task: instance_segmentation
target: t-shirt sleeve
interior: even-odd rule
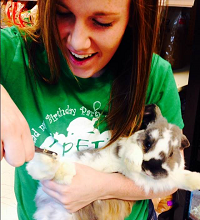
[[[14,32],[13,33],[13,28],[6,28],[1,30],[1,80],[1,84],[4,84],[6,80],[11,64],[12,63],[15,56],[16,56],[17,48],[19,46],[20,42],[18,36],[17,38]]]
[[[150,76],[146,99],[146,104],[155,104],[159,106],[163,115],[168,121],[170,123],[175,124],[181,128],[182,130],[184,126],[184,125],[181,112],[181,104],[180,99],[176,85],[171,66],[169,63],[160,57],[158,55],[154,54],[152,61],[151,71]]]

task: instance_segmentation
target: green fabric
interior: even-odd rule
[[[143,200],[141,201],[137,201],[134,205],[132,209],[132,210],[131,214],[127,217],[126,216],[125,220],[146,220],[148,216],[148,210],[149,200]]]
[[[154,55],[152,61],[151,73],[149,81],[149,83],[147,91],[146,104],[150,104],[153,103],[158,105],[161,110],[162,114],[169,121],[167,122],[175,124],[178,126],[182,129],[184,126],[181,114],[181,105],[180,100],[175,81],[173,75],[172,69],[170,64],[166,61],[157,55]]]
[[[112,71],[107,68],[101,77],[84,79],[78,78],[78,83],[72,75],[63,57],[61,59],[61,66],[62,68],[60,80],[56,85],[50,85],[41,80],[36,80],[33,72],[29,66],[28,56],[23,39],[21,37],[16,27],[1,30],[1,82],[25,117],[30,127],[31,133],[36,146],[46,148],[55,151],[63,156],[68,157],[77,150],[100,148],[105,145],[109,139],[110,133],[107,129],[105,121],[99,124],[97,120],[101,114],[101,119],[104,119],[107,114],[108,108],[107,103],[108,103],[113,76]],[[183,123],[180,110],[180,102],[170,64],[157,55],[153,56],[151,75],[148,88],[146,103],[155,103],[160,107],[163,114],[170,122],[176,124],[183,129]],[[22,166],[15,169],[15,192],[18,203],[18,212],[19,220],[31,220],[36,209],[34,199],[38,183],[29,176],[25,169],[26,163]],[[139,201],[134,205],[132,213],[128,220],[135,219],[140,219],[145,220],[148,213],[148,200],[144,201]],[[40,71],[49,74],[49,69],[45,49],[41,46],[34,55]],[[137,212],[137,218],[133,217]]]

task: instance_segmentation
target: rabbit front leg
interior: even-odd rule
[[[26,168],[29,174],[30,175],[31,175],[33,179],[40,180],[48,180],[52,179],[61,184],[70,184],[73,177],[76,174],[75,165],[74,163],[63,158],[59,158],[58,156],[53,157],[42,153],[35,153],[34,158],[27,164]]]
[[[180,188],[181,189],[192,191],[196,190],[200,190],[200,173],[194,172],[187,170],[183,170],[176,172],[174,175],[174,179],[176,183],[176,187]]]
[[[30,175],[31,175],[33,179],[40,180],[48,180],[53,179],[60,165],[60,162],[58,157],[54,157],[41,153],[35,153],[34,158],[27,164],[26,168],[29,174]]]
[[[39,180],[49,180],[53,179],[56,182],[62,184],[70,184],[72,179],[75,174],[75,167],[74,163],[70,162],[64,161],[65,160],[58,157],[54,157],[41,153],[35,153],[34,158],[27,164],[26,168],[28,172],[34,179]],[[41,185],[39,185],[35,199],[37,210],[34,215],[35,220],[74,220],[73,215],[67,212],[67,211],[61,204],[56,202],[53,198],[46,194],[42,189]]]
[[[60,165],[56,172],[54,177],[54,181],[60,184],[65,184],[69,185],[71,183],[72,179],[76,174],[75,163],[74,163],[70,161],[68,161],[65,159],[67,161],[60,162]]]
[[[140,172],[142,168],[143,154],[142,148],[136,141],[131,138],[124,138],[120,140],[119,144],[122,146],[123,146],[123,150],[121,154],[122,160],[128,172]]]
[[[143,157],[143,153],[140,147],[136,144],[132,144],[127,151],[124,156],[124,162],[128,170],[132,172],[141,172],[142,166]]]

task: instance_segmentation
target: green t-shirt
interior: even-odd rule
[[[98,117],[104,118],[107,114],[108,110],[107,104],[109,100],[110,93],[113,77],[112,72],[108,67],[100,77],[84,79],[78,78],[78,81],[74,78],[67,65],[63,57],[61,60],[61,75],[58,83],[54,85],[47,84],[43,81],[36,78],[29,66],[28,54],[23,40],[17,28],[12,27],[1,30],[1,82],[28,122],[35,145],[42,148],[44,147],[56,152],[60,155],[68,157],[74,152],[78,150],[99,148],[104,146],[110,138],[110,134],[105,123],[98,124]],[[153,58],[150,78],[146,100],[146,104],[155,103],[160,107],[163,114],[169,121],[183,128],[183,123],[180,108],[180,102],[170,64],[158,56],[154,54]],[[27,173],[24,165],[15,169],[15,195],[16,193],[19,220],[31,220],[36,209],[34,199],[38,185],[38,181],[33,180]],[[146,220],[148,213],[148,200],[138,201],[133,207],[132,214],[126,219],[131,220]],[[39,70],[45,74],[49,74],[49,69],[45,50],[41,47],[34,53],[34,57],[37,61]]]

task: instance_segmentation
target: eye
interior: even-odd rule
[[[147,149],[150,149],[152,145],[153,144],[149,141],[146,141],[145,146]]]
[[[103,27],[111,27],[112,26],[112,22],[107,23],[103,23],[96,20],[97,19],[92,19],[95,25]]]
[[[57,16],[62,17],[66,17],[64,18],[71,17],[74,15],[72,13],[68,12],[64,12],[57,10],[56,13]]]
[[[170,157],[174,156],[173,155],[173,151],[172,151],[169,156]]]
[[[73,13],[66,8],[58,4],[56,6],[56,15],[62,17],[69,17],[73,15]]]

